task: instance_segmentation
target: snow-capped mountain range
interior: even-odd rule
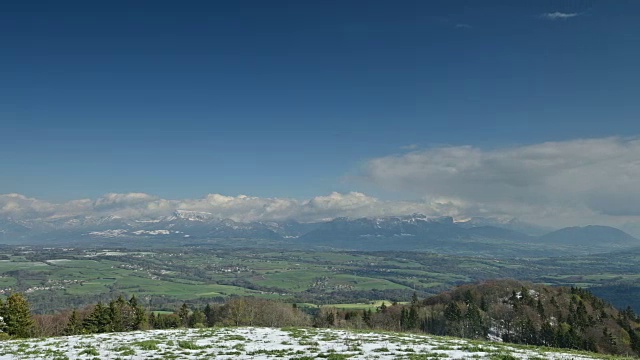
[[[328,221],[311,223],[300,223],[295,221],[267,222],[239,222],[229,219],[221,219],[210,213],[198,211],[179,210],[170,215],[157,218],[128,218],[117,216],[77,216],[62,218],[18,219],[0,218],[0,243],[11,244],[59,244],[64,243],[83,244],[102,243],[118,239],[118,244],[138,245],[140,241],[152,241],[156,244],[161,244],[165,241],[183,244],[209,242],[222,239],[246,239],[275,241],[287,246],[298,246],[304,248],[318,247],[357,250],[415,250],[462,254],[481,254],[488,255],[506,252],[513,255],[531,255],[556,251],[560,254],[579,252],[603,252],[640,245],[640,241],[617,229],[609,227],[579,227],[550,231],[511,219],[506,220],[485,218],[473,218],[458,222],[450,217],[430,217],[420,214],[371,218],[337,218]]]
[[[177,210],[172,215],[158,218],[147,218],[137,219],[112,216],[99,217],[93,216],[77,216],[61,218],[14,219],[9,217],[0,218],[0,232],[4,237],[5,241],[12,239],[28,240],[32,238],[39,238],[46,233],[50,239],[56,236],[90,238],[130,238],[155,236],[159,237],[190,238],[266,238],[270,239],[288,236],[299,236],[311,225],[294,222],[255,222],[245,223],[232,220],[218,218],[208,212]]]

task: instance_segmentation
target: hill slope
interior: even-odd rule
[[[571,245],[589,247],[600,247],[604,246],[612,250],[616,248],[634,246],[640,246],[640,241],[632,236],[621,230],[607,226],[590,225],[582,227],[569,227],[557,230],[539,237],[538,241],[544,244]]]
[[[631,309],[620,311],[593,295],[589,291],[577,288],[553,287],[510,280],[498,280],[472,285],[463,285],[453,290],[424,300],[422,310],[431,315],[424,324],[424,330],[430,333],[478,338],[494,338],[509,342],[570,348],[577,348],[604,353],[619,354],[640,353],[640,320]]]

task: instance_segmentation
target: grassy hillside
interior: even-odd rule
[[[502,344],[498,342],[485,342],[432,336],[396,333],[358,332],[339,330],[324,330],[304,328],[287,328],[283,329],[243,327],[231,328],[161,330],[117,333],[0,342],[0,360],[19,359],[99,359],[103,360],[130,359],[289,359],[309,360],[319,358],[332,359],[465,359],[471,358],[500,360],[521,359],[622,359],[622,357],[613,357],[584,352]]]

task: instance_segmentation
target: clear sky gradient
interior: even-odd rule
[[[0,6],[0,193],[17,193],[57,201],[96,196],[110,192],[144,192],[170,198],[199,197],[207,193],[302,198],[333,192],[363,191],[381,197],[392,196],[374,184],[358,180],[358,171],[368,160],[407,152],[409,146],[419,149],[448,146],[470,145],[484,150],[574,139],[635,136],[640,133],[640,70],[640,1],[421,1],[325,0],[321,1],[4,1]],[[394,196],[405,199],[415,195],[401,193]]]

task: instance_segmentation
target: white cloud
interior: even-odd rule
[[[55,212],[56,206],[53,204],[33,198],[30,198],[20,194],[10,193],[12,194],[0,194],[0,215],[8,215],[24,217],[25,216],[33,216],[37,214],[51,214]]]
[[[447,199],[462,213],[473,215],[489,214],[500,215],[506,214],[541,221],[576,219],[582,217],[591,221],[613,217],[635,217],[640,215],[640,140],[615,138],[608,138],[550,142],[524,146],[486,150],[470,146],[454,146],[440,147],[373,159],[366,164],[363,175],[366,179],[388,190],[410,193],[430,200]]]
[[[151,218],[170,215],[177,210],[191,210],[208,212],[219,218],[228,218],[238,221],[275,221],[293,219],[300,221],[316,221],[339,217],[387,216],[420,213],[430,216],[452,216],[460,219],[475,216],[500,217],[516,217],[524,221],[553,226],[564,226],[594,223],[616,225],[640,224],[640,139],[609,138],[584,139],[491,149],[485,149],[471,146],[444,146],[419,150],[406,150],[400,154],[371,159],[365,164],[359,177],[383,190],[417,201],[384,200],[359,192],[336,193],[304,199],[259,197],[243,195],[233,196],[212,193],[197,199],[166,199],[143,193],[107,194],[97,199],[82,199],[61,203],[54,203],[18,194],[0,194],[0,215],[18,218],[45,218],[81,215],[102,216],[113,215],[132,218]]]
[[[124,194],[114,193],[108,193],[99,198],[95,202],[95,207],[99,208],[104,207],[124,207],[133,205],[146,203],[153,200],[157,200],[157,197],[148,194],[142,193],[128,193]]]
[[[276,221],[292,219],[303,221],[316,221],[339,217],[385,216],[407,214],[419,212],[430,215],[439,215],[442,211],[435,206],[424,202],[383,201],[359,192],[341,193],[334,192],[326,196],[319,196],[304,200],[285,198],[263,198],[244,195],[234,196],[227,196],[219,194],[211,194],[199,199],[188,199],[170,200],[143,193],[107,194],[95,200],[83,199],[55,204],[17,194],[0,195],[0,216],[9,216],[17,218],[55,218],[80,215],[97,216],[114,215],[127,218],[151,218],[171,215],[175,210],[189,210],[207,212],[219,218],[228,218],[240,222],[261,221]]]
[[[542,14],[541,17],[550,20],[558,20],[567,19],[579,16],[581,14],[575,13],[566,13],[557,11],[555,12],[551,12]]]

